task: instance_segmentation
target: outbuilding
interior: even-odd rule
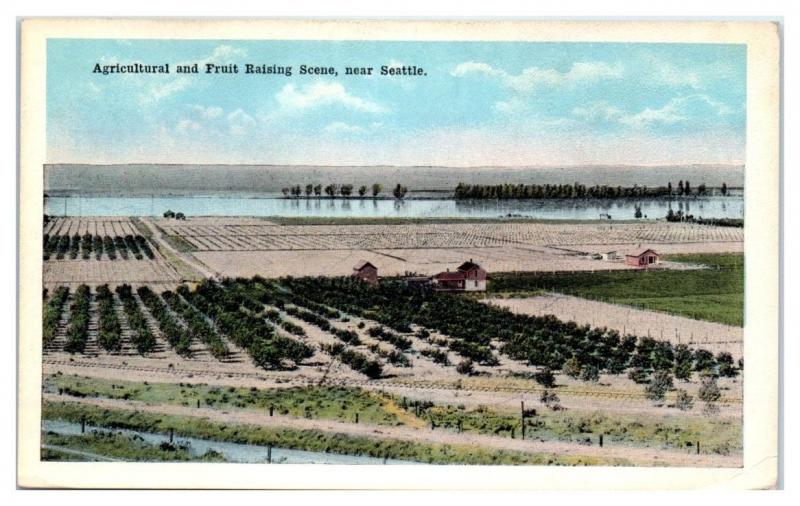
[[[652,249],[647,249],[639,250],[634,252],[626,253],[625,258],[627,265],[643,269],[652,267],[658,264],[658,253]]]
[[[353,272],[350,276],[373,286],[378,286],[378,269],[371,262],[364,260],[360,260],[353,268]]]

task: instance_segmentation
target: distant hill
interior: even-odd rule
[[[132,164],[112,165],[46,164],[44,187],[47,193],[116,194],[130,195],[155,194],[199,194],[242,193],[246,194],[275,193],[290,185],[308,183],[370,185],[375,182],[383,184],[387,193],[399,182],[408,187],[411,192],[436,191],[452,191],[459,182],[471,184],[531,183],[544,184],[562,184],[578,182],[588,185],[603,184],[618,186],[661,186],[672,180],[674,186],[681,179],[691,181],[694,188],[701,183],[711,186],[719,186],[724,182],[730,187],[741,187],[744,181],[744,167],[726,165],[653,166],[509,167],[411,167],[389,166],[313,166]]]

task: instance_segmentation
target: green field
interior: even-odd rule
[[[271,404],[277,414],[352,422],[357,412],[361,423],[426,427],[432,422],[438,427],[506,437],[519,437],[520,421],[518,412],[499,412],[483,407],[472,408],[415,401],[353,388],[329,387],[296,387],[285,389],[239,389],[201,385],[158,383],[148,384],[115,380],[89,378],[73,375],[54,375],[44,379],[47,392],[60,391],[67,395],[132,400],[154,404],[194,406],[199,399],[202,407],[222,410],[239,409],[265,412]],[[615,414],[613,418],[598,411],[556,411],[541,409],[537,415],[526,420],[526,434],[540,439],[576,442],[604,434],[607,441],[637,446],[661,445],[675,449],[681,448],[701,439],[707,452],[724,454],[741,451],[741,426],[738,422],[685,416],[669,413],[661,415]]]
[[[78,403],[44,402],[42,414],[43,419],[79,422],[84,418],[89,425],[162,433],[174,430],[175,435],[218,441],[225,441],[238,443],[353,455],[365,455],[380,458],[388,458],[438,464],[519,465],[523,464],[546,465],[631,465],[627,460],[614,458],[601,458],[499,450],[471,446],[413,442],[400,440],[378,439],[312,430],[302,430],[238,424],[219,423],[196,417],[146,413],[102,408]]]
[[[664,256],[663,260],[706,265],[707,269],[681,271],[673,270],[578,272],[560,273],[492,273],[492,281],[488,284],[490,293],[512,293],[516,295],[529,295],[548,290],[591,299],[633,306],[645,309],[663,311],[693,318],[743,327],[744,313],[744,258],[742,254],[693,254]]]

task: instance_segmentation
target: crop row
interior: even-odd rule
[[[732,375],[736,373],[727,354],[721,353],[716,358],[706,350],[674,347],[668,342],[630,335],[621,336],[617,331],[562,321],[551,315],[538,316],[518,315],[504,309],[487,306],[470,298],[408,287],[396,282],[385,282],[375,289],[346,278],[297,278],[282,281],[288,288],[319,303],[336,307],[343,311],[373,319],[400,332],[408,332],[412,323],[437,331],[452,338],[451,349],[465,355],[473,355],[479,360],[494,338],[502,343],[501,351],[512,358],[524,361],[531,365],[548,367],[554,370],[562,370],[569,359],[580,368],[594,368],[618,374],[630,369],[645,375],[658,370],[672,370],[677,377],[686,376],[686,370],[712,374]]]
[[[88,331],[90,320],[90,288],[86,285],[80,285],[76,290],[73,301],[70,307],[70,319],[66,335],[67,341],[64,350],[72,353],[84,351],[88,338]]]
[[[116,292],[123,306],[131,332],[130,340],[138,352],[143,355],[155,349],[156,341],[148,325],[139,303],[133,295],[130,285],[125,284],[117,287]]]
[[[43,346],[46,347],[52,343],[56,335],[58,325],[63,309],[63,307],[69,296],[69,288],[62,286],[57,288],[45,306],[43,312]]]
[[[113,295],[106,284],[96,288],[95,296],[98,306],[98,344],[104,349],[111,352],[119,352],[122,346],[121,331],[121,327],[116,313]]]
[[[59,260],[69,257],[71,259],[75,259],[80,255],[82,259],[87,260],[94,254],[96,260],[100,260],[104,252],[109,260],[116,260],[117,254],[124,259],[128,259],[130,255],[139,260],[144,258],[153,259],[154,254],[147,240],[142,235],[108,236],[91,235],[87,233],[82,236],[77,234],[72,236],[66,235],[53,235],[43,234],[43,259],[48,260],[54,256]]]
[[[191,305],[184,301],[175,292],[167,291],[161,295],[173,312],[181,316],[186,323],[189,332],[192,336],[200,339],[200,341],[207,345],[209,351],[216,359],[225,359],[230,353],[227,346],[218,333],[209,323],[206,319],[206,317]]]
[[[148,287],[142,286],[137,289],[137,294],[150,313],[158,322],[161,333],[173,349],[180,355],[186,357],[191,355],[190,347],[191,343],[191,337],[184,327],[183,328],[169,311],[164,301]]]

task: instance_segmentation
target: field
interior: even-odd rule
[[[494,292],[514,292],[518,294],[529,291],[549,290],[612,303],[632,306],[643,309],[661,311],[741,327],[743,323],[744,303],[744,282],[743,255],[724,255],[695,254],[666,256],[668,261],[705,266],[706,268],[686,271],[666,270],[643,272],[548,273],[511,273],[495,275],[489,289]]]
[[[553,223],[526,221],[466,220],[450,223],[434,220],[349,222],[196,217],[185,220],[142,218],[54,218],[47,224],[44,261],[43,330],[44,413],[48,420],[67,422],[86,420],[105,429],[85,434],[43,433],[43,457],[50,460],[227,460],[226,455],[158,445],[109,430],[119,428],[239,443],[307,451],[325,461],[325,454],[440,463],[504,464],[741,466],[741,328],[670,315],[682,300],[702,319],[731,317],[741,293],[741,229],[666,223]],[[490,300],[414,290],[390,278],[410,272],[429,274],[451,269],[470,257],[490,271]],[[646,245],[667,256],[657,270],[635,273],[621,261],[593,260],[590,253],[637,248]],[[349,279],[353,264],[362,259],[373,261],[384,281],[375,291]],[[713,307],[714,296],[728,312]]]
[[[698,348],[690,352],[687,377],[655,396],[625,375],[628,365],[650,363],[644,377],[655,377],[657,370],[683,367],[677,357],[659,366],[659,352],[646,346],[628,348],[612,334],[603,337],[604,355],[621,358],[621,371],[613,361],[599,363],[584,347],[586,330],[546,323],[553,338],[574,349],[584,372],[596,368],[597,377],[572,377],[557,350],[539,350],[498,330],[517,326],[533,331],[546,322],[488,308],[479,302],[457,296],[405,293],[402,304],[388,302],[401,288],[390,284],[375,293],[347,280],[308,278],[275,282],[262,279],[204,283],[161,293],[141,288],[55,290],[44,303],[59,316],[44,321],[53,327],[44,348],[45,410],[49,419],[74,420],[82,416],[120,420],[112,426],[153,430],[153,422],[134,423],[128,414],[170,416],[185,436],[203,435],[218,423],[237,428],[235,437],[214,428],[215,439],[253,441],[266,436],[276,446],[318,451],[321,437],[326,451],[430,462],[679,465],[738,465],[741,454],[741,387],[736,366]],[[79,458],[75,451],[94,455],[102,441],[89,440],[83,449],[71,439],[58,442],[74,453],[46,453],[54,458]],[[718,376],[718,396],[702,402],[701,377],[710,369]],[[473,332],[457,323],[463,315],[473,313],[484,307],[485,319],[473,321]],[[555,372],[552,381],[537,377],[548,364]],[[695,399],[687,406],[678,406],[680,394]],[[520,423],[519,401],[530,407]],[[129,451],[148,453],[159,449],[135,447]],[[598,447],[599,434],[605,435],[605,446]],[[464,445],[478,445],[470,453]]]

